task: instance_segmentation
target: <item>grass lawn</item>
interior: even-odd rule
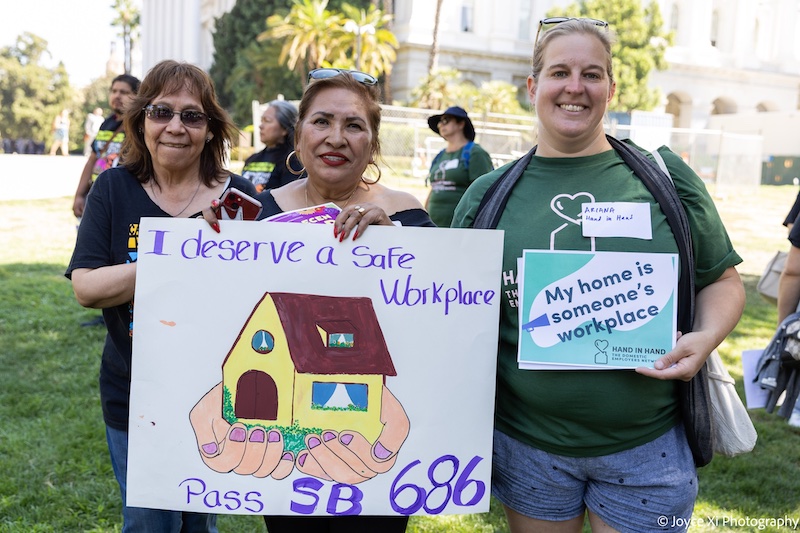
[[[118,491],[107,455],[97,387],[97,376],[104,332],[103,328],[79,326],[99,313],[79,307],[63,274],[75,239],[75,222],[71,214],[71,198],[47,200],[0,202],[3,214],[0,224],[0,434],[0,532],[120,531],[121,521]],[[690,531],[702,532],[791,531],[769,525],[769,519],[800,518],[800,430],[788,426],[783,419],[757,410],[750,412],[760,436],[755,452],[735,458],[716,457],[711,465],[700,470],[700,493]],[[743,319],[719,350],[744,396],[739,356],[743,350],[764,347],[775,329],[776,311],[754,291],[760,271],[776,249],[789,248],[781,222],[796,195],[796,188],[762,186],[756,194],[729,193],[717,199],[718,207],[740,254],[746,262],[739,268],[747,288],[747,305]],[[495,504],[489,514],[431,518],[412,517],[410,532],[507,532],[501,510]],[[260,517],[220,516],[220,531],[265,531]],[[389,177],[384,179],[392,186],[405,188],[424,199],[425,192],[419,182]]]

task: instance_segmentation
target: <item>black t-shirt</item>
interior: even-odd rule
[[[285,143],[272,148],[266,148],[246,159],[242,172],[242,177],[252,182],[259,193],[273,188],[277,188],[297,179],[299,175],[293,174],[286,169],[286,160],[293,147],[289,144]]]
[[[800,191],[798,194],[790,211],[786,217],[783,223],[784,226],[788,226],[790,224],[794,224],[796,219],[800,216]]]
[[[130,263],[137,261],[139,222],[142,217],[169,217],[150,198],[137,179],[123,165],[102,172],[95,182],[87,198],[86,209],[80,225],[73,256],[65,274],[69,279],[74,270],[80,268],[93,268]],[[127,430],[131,369],[133,319],[133,301],[125,304],[103,309],[103,315],[108,333],[104,344],[100,373],[100,390],[103,413],[106,424],[114,429]],[[229,186],[233,186],[250,195],[255,195],[254,186],[240,176],[231,175]]]

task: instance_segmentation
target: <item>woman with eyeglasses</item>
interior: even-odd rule
[[[605,21],[563,18],[543,21],[527,83],[528,95],[538,117],[538,147],[511,190],[496,227],[505,231],[503,278],[505,296],[501,311],[492,484],[494,495],[503,503],[511,532],[581,532],[586,515],[593,531],[686,531],[697,493],[696,467],[679,412],[677,383],[690,380],[701,368],[709,354],[736,325],[744,305],[744,289],[734,266],[742,261],[733,248],[712,201],[699,177],[675,154],[665,147],[659,149],[688,217],[695,253],[696,309],[692,332],[677,333],[675,347],[655,361],[653,368],[590,370],[522,370],[517,361],[518,340],[532,330],[522,331],[517,261],[525,250],[645,253],[677,253],[678,245],[660,205],[604,133],[603,118],[616,89],[612,70],[611,39]],[[471,227],[484,194],[512,163],[478,179],[467,191],[455,211],[453,227]],[[586,205],[610,208],[640,205],[636,224],[610,224],[600,233],[581,220]],[[608,347],[600,343],[589,355],[596,362],[596,352]]]
[[[122,164],[104,172],[97,178],[88,197],[74,252],[65,276],[71,278],[77,301],[85,307],[102,309],[107,331],[100,372],[100,394],[112,466],[121,490],[123,505],[123,531],[152,532],[217,532],[215,515],[126,507],[126,485],[133,320],[133,307],[139,222],[142,217],[195,217],[230,186],[255,195],[251,182],[224,170],[226,146],[230,145],[236,130],[228,115],[218,104],[211,79],[204,71],[194,65],[168,60],[155,65],[144,79],[124,118],[124,130],[128,132],[122,146]]]
[[[466,111],[459,106],[451,106],[444,113],[428,117],[429,127],[446,141],[446,146],[433,159],[427,180],[432,188],[426,203],[426,208],[437,227],[450,227],[454,210],[467,188],[475,179],[493,170],[493,166],[490,155],[479,145],[475,143],[475,129]]]

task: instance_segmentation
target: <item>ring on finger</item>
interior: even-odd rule
[[[364,207],[358,206],[355,207],[356,211],[361,215],[363,215],[365,212],[366,211]]]

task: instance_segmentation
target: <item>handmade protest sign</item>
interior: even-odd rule
[[[474,513],[488,511],[502,241],[502,232],[493,231],[371,226],[357,241],[338,242],[329,225],[223,221],[218,235],[202,220],[154,218],[140,222],[135,301],[127,492],[129,506],[219,513],[313,515]]]
[[[520,262],[520,326],[518,357],[519,367],[525,369],[608,369],[652,367],[654,361],[674,347],[677,323],[676,296],[678,259],[676,254],[648,253],[548,251],[525,250]]]

